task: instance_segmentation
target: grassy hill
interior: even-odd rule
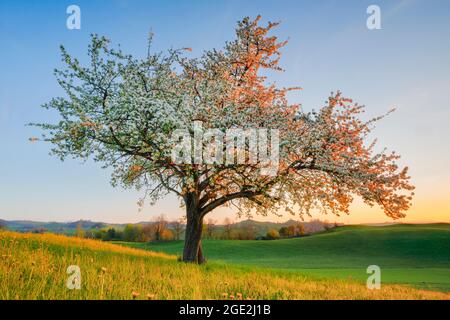
[[[87,240],[51,234],[27,234],[4,231],[0,233],[0,299],[133,299],[223,299],[231,296],[247,299],[450,299],[448,294],[426,291],[395,285],[385,285],[379,290],[368,290],[363,284],[349,280],[318,279],[298,273],[271,270],[258,267],[240,267],[214,262],[201,266],[178,262],[174,256],[126,247],[93,240]],[[78,265],[81,270],[82,286],[80,290],[68,290],[65,285],[68,275],[66,271],[69,265]]]
[[[369,265],[379,265],[382,271],[382,282],[408,284],[421,288],[445,291],[450,291],[450,224],[428,224],[426,225],[396,225],[375,227],[371,226],[352,226],[338,227],[327,232],[302,238],[266,241],[203,240],[206,257],[211,261],[217,261],[234,264],[272,268],[330,278],[350,278],[365,282],[367,278],[366,270]],[[131,246],[179,255],[182,250],[183,242],[172,242],[170,243],[142,244],[126,244]]]

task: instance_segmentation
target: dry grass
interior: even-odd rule
[[[41,235],[0,232],[0,299],[228,299],[232,298],[237,299],[449,299],[449,295],[444,293],[417,290],[412,288],[395,285],[384,285],[381,290],[369,290],[363,285],[356,282],[340,280],[320,280],[297,274],[284,274],[257,269],[239,268],[214,264],[199,266],[177,262],[174,256],[129,248],[93,240],[86,240],[49,234]],[[80,290],[70,290],[66,288],[67,275],[66,270],[69,265],[77,265],[81,268],[82,286]]]

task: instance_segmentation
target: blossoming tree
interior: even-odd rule
[[[143,190],[144,197],[152,203],[169,193],[177,194],[185,208],[187,220],[183,261],[200,263],[204,261],[201,245],[203,218],[219,206],[235,206],[241,214],[278,214],[284,211],[302,216],[309,215],[316,209],[335,214],[349,213],[349,206],[356,195],[370,206],[377,204],[393,219],[404,217],[413,195],[406,168],[400,169],[396,163],[399,157],[396,153],[374,152],[374,144],[366,141],[374,123],[382,117],[366,121],[359,119],[364,107],[354,103],[339,92],[330,95],[327,104],[316,112],[306,112],[298,105],[289,104],[286,98],[287,92],[298,88],[278,88],[262,75],[262,69],[279,70],[280,48],[287,44],[268,34],[276,23],[261,26],[259,17],[254,20],[246,18],[237,24],[235,41],[227,42],[223,49],[206,51],[199,58],[189,58],[189,47],[164,53],[152,53],[150,36],[147,57],[140,59],[111,48],[108,39],[94,35],[88,51],[90,62],[86,67],[61,47],[65,70],[54,70],[59,84],[66,92],[66,96],[53,99],[43,107],[57,110],[61,118],[57,124],[33,124],[44,129],[43,140],[51,142],[53,154],[61,157],[92,158],[113,169],[112,183]],[[193,135],[192,123],[200,120],[204,129],[217,128],[223,131],[234,128],[250,129],[257,128],[276,129],[279,133],[279,160],[275,176],[261,173],[261,163],[177,163],[171,158],[172,151],[178,142],[171,137],[174,130],[185,129]]]

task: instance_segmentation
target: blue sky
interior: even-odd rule
[[[402,163],[410,166],[413,181],[417,187],[416,198],[406,221],[450,221],[450,153],[448,140],[450,130],[450,2],[445,0],[375,1],[154,1],[2,1],[0,8],[0,218],[67,221],[81,218],[114,222],[142,221],[162,213],[174,218],[184,213],[175,197],[168,197],[153,207],[147,206],[139,213],[136,203],[140,194],[132,190],[113,189],[109,184],[109,172],[95,163],[69,159],[63,163],[48,155],[49,146],[42,143],[29,143],[28,137],[39,135],[35,128],[26,127],[25,123],[57,120],[56,115],[41,108],[41,104],[62,93],[53,76],[53,68],[61,66],[58,46],[63,43],[71,54],[85,60],[90,33],[105,35],[127,52],[138,55],[145,55],[147,34],[151,27],[155,35],[154,49],[166,49],[172,47],[192,47],[194,56],[205,49],[222,47],[225,41],[233,39],[235,22],[245,16],[263,15],[263,21],[282,21],[281,25],[274,33],[282,39],[289,39],[289,45],[284,48],[281,64],[287,72],[271,75],[270,79],[280,85],[302,86],[305,90],[289,97],[292,102],[300,102],[307,109],[320,107],[330,92],[340,89],[344,94],[367,106],[369,116],[380,115],[396,105],[397,111],[379,124],[375,132],[381,146],[396,150],[403,156]],[[367,208],[356,203],[350,217],[340,218],[317,216],[349,223],[387,221],[380,210]],[[366,26],[366,9],[372,3],[381,7],[382,30],[368,30]],[[66,7],[76,3],[81,9],[81,30],[67,30],[66,25]],[[218,219],[234,215],[225,209],[213,214]]]

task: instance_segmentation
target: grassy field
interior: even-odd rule
[[[345,279],[354,279],[360,281],[366,281],[367,277],[366,270],[369,265],[380,265],[383,283],[397,283],[409,285],[423,289],[438,290],[446,292],[450,292],[450,224],[429,224],[427,225],[396,225],[380,227],[358,226],[350,226],[340,227],[324,233],[301,238],[270,241],[246,241],[204,240],[204,250],[208,260],[226,263],[280,269],[291,272],[298,272],[319,277]],[[181,241],[177,242],[151,244],[133,243],[126,244],[135,247],[173,254],[180,254],[183,245]]]
[[[0,299],[186,299],[231,299],[235,298],[252,299],[449,299],[449,294],[420,290],[398,285],[385,285],[379,290],[368,290],[363,284],[352,280],[318,279],[295,272],[278,271],[257,267],[239,267],[212,261],[205,265],[199,266],[178,262],[174,256],[126,247],[113,244],[49,234],[42,235],[7,232],[0,232]],[[78,265],[81,270],[81,290],[69,290],[66,286],[68,275],[66,271],[69,265]]]

